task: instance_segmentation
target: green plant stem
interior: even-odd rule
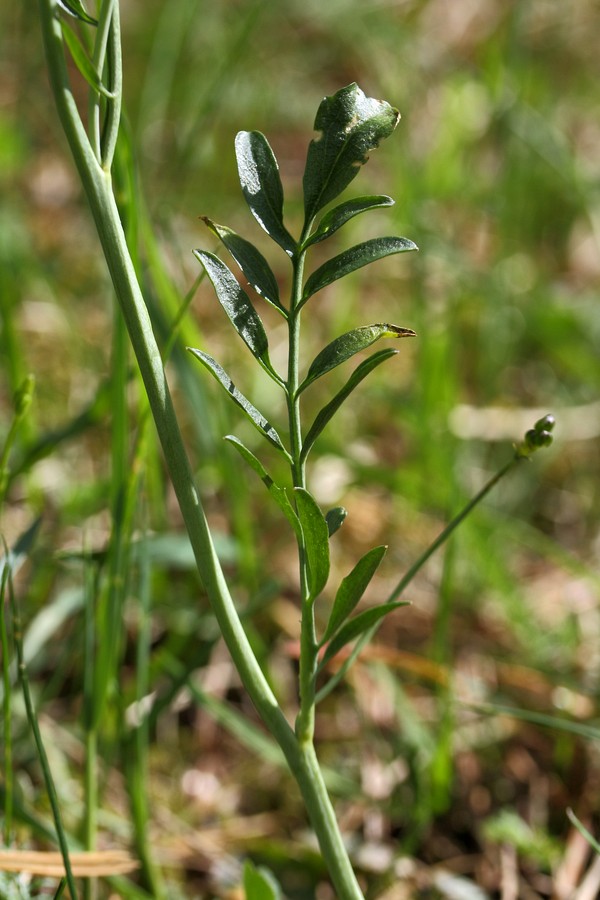
[[[86,851],[92,851],[96,849],[98,803],[98,759],[97,732],[94,721],[96,669],[95,662],[95,591],[94,564],[89,560],[84,567],[84,672],[82,722],[85,739],[83,845]],[[95,882],[91,879],[85,879],[83,883],[83,900],[93,900],[95,893]]]
[[[159,351],[129,251],[112,190],[110,172],[100,166],[93,152],[80,119],[70,87],[64,56],[58,11],[54,0],[39,0],[42,27],[49,75],[60,118],[88,199],[111,277],[138,363],[169,472],[194,553],[199,573],[224,639],[247,692],[265,724],[279,743],[300,788],[338,897],[342,900],[362,900],[362,895],[351,866],[311,743],[300,744],[282,712],[250,646],[228,588],[217,556],[175,414]],[[118,31],[118,16],[113,15],[111,27]]]
[[[5,598],[9,572],[9,554],[8,549],[5,545],[5,562],[1,577],[0,590],[0,644],[2,651],[3,705],[3,733],[4,737],[3,752],[5,797],[4,808],[4,843],[7,848],[11,845],[12,822],[13,816],[14,794],[12,744],[12,690],[10,672],[10,660]]]
[[[453,532],[485,497],[514,466],[525,457],[516,453],[483,487],[449,523],[432,543],[407,571],[388,598],[386,602],[394,602],[404,591],[408,585],[437,549],[445,543]]]
[[[24,657],[22,624],[18,602],[12,587],[10,573],[8,579],[8,586],[13,622],[13,634],[17,657],[19,675],[28,722],[33,735],[55,824],[56,833],[63,861],[67,883],[73,900],[77,897],[75,882],[70,862],[69,851],[66,835],[62,822],[59,802],[45,749],[40,732],[35,709],[29,685],[28,674]]]
[[[302,744],[312,742],[314,736],[315,718],[315,692],[318,648],[316,636],[314,610],[314,599],[310,596],[307,560],[303,540],[298,540],[298,548],[301,608],[301,629],[299,663],[299,696],[300,706],[296,722],[296,735]],[[289,334],[288,377],[287,383],[290,442],[290,454],[292,458],[292,478],[295,487],[306,488],[305,464],[302,458],[302,443],[300,401],[298,394],[299,378],[300,309],[302,292],[305,252],[301,250],[294,260],[294,270],[288,322]],[[299,245],[301,246],[305,237],[304,232]]]
[[[84,789],[85,804],[84,841],[85,851],[94,851],[96,847],[98,799],[98,773],[97,732],[93,726],[85,733],[85,756]],[[93,900],[96,895],[96,880],[91,878],[85,878],[83,884],[83,900]]]

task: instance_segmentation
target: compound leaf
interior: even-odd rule
[[[415,335],[414,330],[386,323],[377,323],[358,328],[341,335],[324,348],[311,363],[306,377],[298,389],[299,393],[315,380],[341,364],[357,353],[370,346],[382,337],[391,338],[401,338]]]
[[[385,554],[387,547],[383,545],[372,549],[363,556],[348,575],[343,579],[337,592],[328,622],[320,644],[321,646],[331,639],[353,611],[360,600]]]
[[[318,505],[312,495],[305,489],[297,487],[295,493],[298,517],[300,521],[304,537],[304,543],[308,567],[310,600],[314,600],[322,591],[328,579],[330,565],[329,554],[329,535],[327,523]]]
[[[236,135],[235,148],[240,182],[244,196],[252,213],[263,229],[292,257],[296,249],[296,243],[283,224],[283,191],[277,161],[266,138],[262,133],[255,131],[250,132],[242,131]]]
[[[351,619],[339,629],[328,645],[319,666],[320,670],[345,646],[375,625],[384,617],[399,607],[410,605],[408,602],[398,602],[384,604],[370,608]]]
[[[382,140],[393,132],[400,117],[400,113],[386,102],[367,97],[354,82],[331,96],[325,97],[320,105],[315,119],[314,128],[319,134],[309,145],[303,183],[306,222],[311,221],[318,211],[342,192],[358,173],[359,169],[368,159],[368,151],[377,147]]]
[[[337,411],[343,402],[361,381],[374,369],[383,362],[399,352],[394,349],[388,348],[376,352],[357,367],[341,390],[335,395],[331,401],[319,411],[303,442],[300,461],[304,461],[317,438]]]
[[[304,249],[329,237],[353,217],[371,209],[386,207],[394,205],[394,200],[386,195],[375,195],[358,197],[340,204],[326,213],[320,221],[318,227],[303,245]]]
[[[239,406],[257,429],[264,436],[279,450],[288,456],[283,444],[277,432],[267,420],[237,388],[225,370],[209,355],[199,349],[189,348],[187,349],[206,367],[221,385],[237,406]]]
[[[298,517],[286,493],[285,489],[276,484],[258,458],[236,437],[232,435],[226,435],[225,440],[232,444],[249,465],[256,472],[263,482],[271,495],[292,526],[296,534],[301,535],[301,529]]]
[[[348,274],[377,260],[398,253],[417,250],[416,244],[407,238],[390,236],[375,238],[354,246],[329,260],[312,273],[305,283],[301,306],[313,295],[325,287]]]
[[[210,230],[221,240],[239,266],[247,280],[254,290],[268,302],[277,308],[279,312],[286,314],[282,306],[279,295],[278,283],[269,265],[264,257],[254,245],[229,228],[217,224],[206,217],[201,217]]]
[[[218,299],[236,330],[255,357],[271,377],[281,383],[281,379],[275,373],[269,359],[267,336],[263,325],[248,296],[228,267],[214,254],[199,250],[193,250],[194,254],[203,266],[213,286]]]

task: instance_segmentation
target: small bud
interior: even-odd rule
[[[536,422],[534,426],[534,429],[539,432],[544,431],[550,432],[554,429],[555,423],[555,419],[553,415],[547,414]]]
[[[347,510],[343,507],[336,507],[331,509],[326,513],[325,517],[328,529],[329,538],[340,528],[347,516]]]
[[[537,421],[532,429],[530,429],[526,432],[523,440],[520,445],[515,445],[516,454],[518,458],[527,458],[537,450],[541,448],[550,446],[553,440],[552,431],[555,425],[555,421],[554,416],[548,414]]]

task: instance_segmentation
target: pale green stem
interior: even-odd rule
[[[107,125],[110,118],[114,129],[114,122],[118,123],[120,116],[121,91],[120,74],[122,70],[119,60],[114,65],[115,53],[120,54],[120,41],[118,41],[119,47],[115,48],[114,37],[119,35],[119,28],[110,28],[114,17],[119,15],[119,4],[114,0],[103,0],[96,29],[93,56],[93,62],[99,81],[103,82],[104,70],[108,55],[108,83],[104,86],[115,95],[107,102]],[[90,87],[90,139],[96,158],[110,168],[112,160],[112,152],[109,159],[104,158],[101,115],[102,111],[102,96]],[[118,84],[114,83],[115,74],[119,80]],[[114,152],[114,142],[112,148]]]
[[[48,67],[59,114],[89,202],[115,290],[138,363],[169,472],[194,553],[199,573],[224,639],[245,687],[261,718],[278,742],[299,785],[337,895],[342,900],[362,900],[363,896],[353,872],[311,743],[300,744],[278,705],[274,695],[257,661],[241,623],[218,560],[199,495],[192,475],[148,313],[130,256],[111,185],[110,173],[98,164],[80,120],[70,88],[63,52],[61,31],[54,0],[39,0]],[[118,18],[113,16],[114,27],[118,29]]]

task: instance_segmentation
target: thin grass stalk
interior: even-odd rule
[[[456,529],[508,472],[520,461],[527,458],[516,451],[514,455],[483,487],[448,524],[408,570],[387,599],[388,604],[394,602],[401,595],[430,558],[448,539]],[[321,702],[343,679],[360,654],[362,650],[373,638],[377,630],[378,624],[364,632],[356,642],[351,652],[335,674],[331,678],[317,693],[316,703]]]
[[[143,713],[142,704],[149,691],[150,652],[151,640],[151,562],[149,553],[147,532],[144,528],[139,543],[138,594],[138,632],[136,644],[135,670],[136,674],[135,709],[135,718],[125,746],[127,784],[132,813],[135,846],[142,865],[141,879],[144,887],[158,900],[167,897],[166,889],[154,860],[148,837],[149,809],[149,776],[148,753],[150,725],[148,716]],[[147,448],[147,416],[144,421],[136,449],[134,467],[137,492],[141,491],[144,481],[144,460]]]
[[[24,656],[23,641],[23,630],[19,604],[13,588],[10,567],[7,561],[8,575],[8,592],[12,616],[13,636],[17,657],[19,676],[28,722],[33,735],[53,816],[59,846],[63,860],[66,878],[72,900],[76,900],[77,896],[74,878],[70,862],[69,849],[65,830],[63,826],[58,797],[38,723],[34,704],[30,689],[27,669]]]
[[[96,580],[94,576],[93,564],[90,560],[85,566],[84,573],[84,650],[83,723],[85,750],[84,785],[84,810],[83,841],[86,851],[96,850],[98,807],[98,758],[97,733],[94,717],[95,704],[94,700],[96,667],[95,662],[95,610]],[[95,885],[92,879],[86,879],[83,884],[83,900],[93,900],[95,893]]]
[[[450,620],[452,609],[452,580],[454,565],[456,541],[452,540],[447,544],[444,555],[442,575],[438,593],[438,607],[436,612],[431,655],[434,661],[448,672],[448,677],[436,686],[436,703],[438,716],[435,728],[435,750],[430,766],[431,788],[428,792],[429,812],[429,819],[446,811],[450,797],[452,782],[452,743],[455,722],[452,678],[453,668]]]
[[[6,594],[9,572],[8,550],[5,546],[5,561],[0,584],[0,640],[2,651],[3,705],[3,733],[4,737],[3,752],[4,786],[4,843],[7,848],[11,845],[14,802],[13,758],[12,751],[12,689],[10,673],[10,660],[8,631],[6,617]]]
[[[60,882],[54,895],[54,900],[58,900],[62,897],[67,886],[67,878],[62,878]]]

